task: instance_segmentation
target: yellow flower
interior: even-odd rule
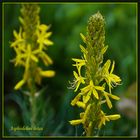
[[[111,94],[111,88],[113,88],[115,86],[119,85],[119,84],[121,81],[120,77],[114,74],[113,73],[114,68],[115,64],[114,60],[110,71],[109,73],[110,64],[111,66],[111,61],[110,60],[106,60],[108,61],[104,64],[103,69],[103,76],[109,87],[109,91]]]
[[[71,102],[72,107],[73,106],[78,102],[81,97],[82,94],[80,92]]]
[[[37,63],[38,62],[38,58],[35,56],[34,51],[33,52],[30,44],[29,45],[28,43],[27,48],[23,54],[22,53],[23,57],[24,61],[25,59],[25,69],[28,70],[30,66],[31,61],[33,61]]]
[[[32,91],[34,87],[34,84],[41,84],[42,77],[53,77],[56,73],[52,70],[48,70],[44,71],[40,68],[39,64],[39,59],[43,59],[42,60],[46,66],[47,66],[53,63],[52,59],[45,52],[47,48],[46,46],[53,45],[53,42],[49,40],[50,35],[51,37],[52,32],[48,32],[50,26],[48,26],[44,24],[40,24],[39,12],[40,10],[39,6],[35,4],[33,5],[23,4],[21,9],[21,13],[22,15],[19,19],[22,25],[17,33],[14,29],[13,33],[14,37],[14,41],[10,45],[14,50],[17,56],[11,61],[14,62],[15,66],[23,66],[24,68],[23,78],[17,83],[14,89],[16,90],[20,88],[25,84],[27,83],[27,87]]]
[[[104,91],[103,93],[106,99],[107,104],[110,109],[112,108],[112,104],[109,98],[110,97],[115,100],[119,100],[120,98],[117,96],[113,95],[110,93],[108,93]]]
[[[40,75],[46,77],[53,77],[55,75],[55,71],[51,70],[46,70],[48,71],[40,71]]]
[[[15,46],[19,45],[25,41],[23,37],[22,28],[21,29],[20,27],[19,32],[18,34],[14,29],[13,33],[15,38],[15,41],[11,43],[11,47],[17,47]]]
[[[74,91],[76,92],[78,89],[80,85],[82,83],[82,84],[85,84],[85,81],[84,81],[86,78],[85,78],[81,76],[81,73],[79,73],[78,74],[75,71],[73,71],[73,74],[75,76],[74,84],[77,84],[75,85],[75,90]],[[78,75],[79,74],[79,75]]]
[[[23,78],[22,80],[18,82],[14,88],[16,90],[20,89],[23,85],[24,85],[25,81]]]
[[[90,113],[91,104],[87,104],[89,105],[87,106],[85,111],[83,115],[83,123],[85,123],[85,122],[88,117],[89,111]]]
[[[100,115],[101,115],[100,121],[98,125],[99,130],[102,126],[103,125],[105,125],[106,121],[115,120],[119,119],[120,117],[120,115],[119,114],[109,115],[105,116],[105,114],[102,110]]]
[[[77,125],[83,122],[83,120],[81,119],[77,119],[79,120],[75,120],[69,121],[71,125]]]
[[[85,65],[85,60],[81,59],[72,58],[74,59],[71,59],[77,63],[72,65],[75,66],[76,66],[78,71],[79,74],[81,70],[81,67]]]
[[[109,115],[105,117],[108,118],[110,120],[116,120],[120,118],[121,116],[118,114],[114,114],[116,115]]]
[[[53,62],[51,58],[44,52],[42,52],[44,51],[40,52],[39,56],[47,67],[49,65],[52,64],[53,64]]]
[[[39,48],[41,51],[44,46],[45,45],[50,46],[48,45],[53,45],[53,42],[48,39],[51,35],[52,33],[51,32],[47,32],[47,31],[49,28],[50,27],[44,24],[40,24],[42,25],[39,25],[38,29],[40,30],[37,30],[37,34],[38,40],[37,41],[39,44]]]
[[[86,104],[80,101],[77,101],[76,104],[77,106],[82,108],[85,109],[86,105]]]
[[[98,98],[99,100],[99,96],[97,90],[102,91],[104,90],[104,87],[98,86],[96,86],[94,85],[92,80],[91,79],[89,85],[81,89],[81,92],[85,94],[86,92],[88,97],[89,96],[90,96],[92,92],[93,94],[97,100]]]

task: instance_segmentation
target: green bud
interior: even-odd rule
[[[104,31],[105,21],[103,17],[100,13],[101,12],[97,12],[97,13],[93,15],[89,18],[87,30],[88,30],[88,33],[92,41],[93,39],[98,39],[98,37],[106,35],[105,34],[105,29]]]

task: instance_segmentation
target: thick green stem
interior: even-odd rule
[[[28,86],[30,90],[30,102],[31,116],[31,126],[34,127],[35,127],[36,121],[36,111],[37,113],[36,108],[36,99],[35,95],[36,89],[35,84],[33,78],[32,78],[28,80]]]

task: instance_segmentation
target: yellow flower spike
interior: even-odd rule
[[[105,117],[108,118],[110,120],[116,120],[120,118],[121,116],[119,114],[115,114],[113,115],[109,115]]]
[[[29,96],[28,95],[30,106],[30,116],[29,120],[31,127],[34,127],[38,121],[37,114],[36,93],[41,93],[36,91],[37,89],[38,91],[38,87],[36,87],[36,84],[41,84],[41,81],[43,77],[53,77],[56,73],[52,70],[42,71],[41,67],[41,58],[45,65],[48,65],[53,63],[53,62],[49,56],[48,56],[45,51],[49,48],[47,46],[53,45],[53,42],[49,40],[49,38],[52,34],[52,32],[47,32],[50,26],[46,26],[45,24],[40,25],[40,19],[39,14],[40,8],[38,4],[21,4],[21,17],[19,17],[19,18],[21,25],[19,31],[13,31],[14,40],[15,41],[11,42],[10,47],[14,50],[16,55],[12,62],[14,62],[15,66],[22,66],[24,71],[22,75],[23,79],[18,82],[13,89],[17,90],[21,88],[23,86],[25,86],[25,89],[28,90]]]
[[[81,119],[77,120],[73,120],[68,122],[72,125],[77,125],[82,123],[84,121]]]
[[[115,65],[115,60],[111,65],[111,61],[109,58],[104,64],[104,55],[108,48],[108,47],[109,46],[104,44],[105,40],[105,22],[104,17],[99,13],[101,12],[97,12],[97,13],[91,16],[88,21],[87,32],[85,37],[81,32],[80,34],[81,38],[85,44],[85,46],[80,45],[80,51],[82,52],[82,56],[81,59],[75,58],[71,59],[76,63],[71,65],[75,66],[77,69],[78,73],[77,74],[74,70],[73,74],[75,78],[72,88],[75,87],[74,93],[75,92],[79,89],[80,89],[81,96],[78,95],[72,100],[71,105],[79,104],[78,105],[78,106],[83,108],[82,114],[81,112],[80,115],[81,120],[82,118],[82,123],[84,131],[87,137],[88,136],[93,136],[96,128],[97,127],[100,129],[102,126],[106,124],[106,122],[114,119],[115,121],[115,117],[119,119],[119,116],[112,116],[110,115],[106,116],[102,109],[104,105],[104,103],[107,103],[107,105],[111,110],[112,106],[111,99],[118,100],[121,98],[111,94],[111,88],[112,90],[115,86],[119,85],[121,80],[120,77],[114,74],[113,73]],[[83,79],[84,83],[82,88],[80,88],[80,86]],[[109,89],[110,90],[106,92],[106,85],[107,85]],[[83,73],[81,77],[81,68],[83,68],[84,72],[82,71]],[[74,123],[77,125],[80,123]]]
[[[55,75],[55,71],[51,70],[46,70],[48,71],[40,71],[40,75],[46,77],[53,77]]]
[[[14,88],[16,90],[20,89],[25,83],[25,80],[22,80],[18,82]]]
[[[76,104],[77,106],[83,108],[84,110],[86,106],[85,103],[81,102],[82,101],[77,101]]]

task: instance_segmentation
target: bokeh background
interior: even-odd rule
[[[122,85],[114,89],[113,93],[121,97],[121,101],[113,102],[114,106],[112,110],[105,108],[106,114],[121,113],[121,119],[107,123],[107,124],[100,132],[100,136],[136,136],[137,129],[136,128],[137,121],[136,117],[137,107],[136,97],[137,93],[137,80],[136,78],[137,74],[136,69],[137,63],[136,54],[137,56],[136,41],[136,24],[137,26],[136,4],[124,4],[108,3],[104,4],[100,3],[80,4],[76,3],[50,4],[40,4],[41,11],[40,12],[40,22],[51,26],[51,30],[53,33],[50,39],[54,42],[54,45],[49,48],[48,52],[49,56],[53,59],[54,63],[50,68],[56,70],[56,76],[50,79],[44,79],[40,89],[42,89],[42,95],[38,100],[38,107],[40,112],[38,116],[38,125],[44,127],[44,131],[37,134],[37,135],[50,136],[81,136],[83,132],[82,126],[75,127],[70,125],[68,121],[79,117],[79,108],[70,106],[70,103],[74,96],[74,91],[68,88],[70,86],[69,81],[73,81],[73,73],[74,67],[72,67],[72,62],[71,58],[75,57],[80,59],[81,55],[79,45],[82,41],[79,34],[81,33],[86,34],[86,28],[89,17],[99,11],[105,17],[106,23],[106,39],[105,44],[109,46],[108,50],[105,55],[105,61],[109,58],[116,61],[115,73],[122,78]],[[4,98],[4,121],[4,131],[6,136],[11,135],[31,135],[31,132],[18,131],[14,132],[9,130],[12,127],[29,125],[29,120],[30,118],[29,111],[30,113],[28,99],[23,95],[22,91],[14,91],[13,88],[18,81],[22,78],[23,69],[18,67],[15,68],[13,63],[9,61],[15,57],[15,53],[10,47],[10,41],[13,41],[13,29],[19,30],[20,24],[18,18],[20,15],[21,4],[4,4]]]

